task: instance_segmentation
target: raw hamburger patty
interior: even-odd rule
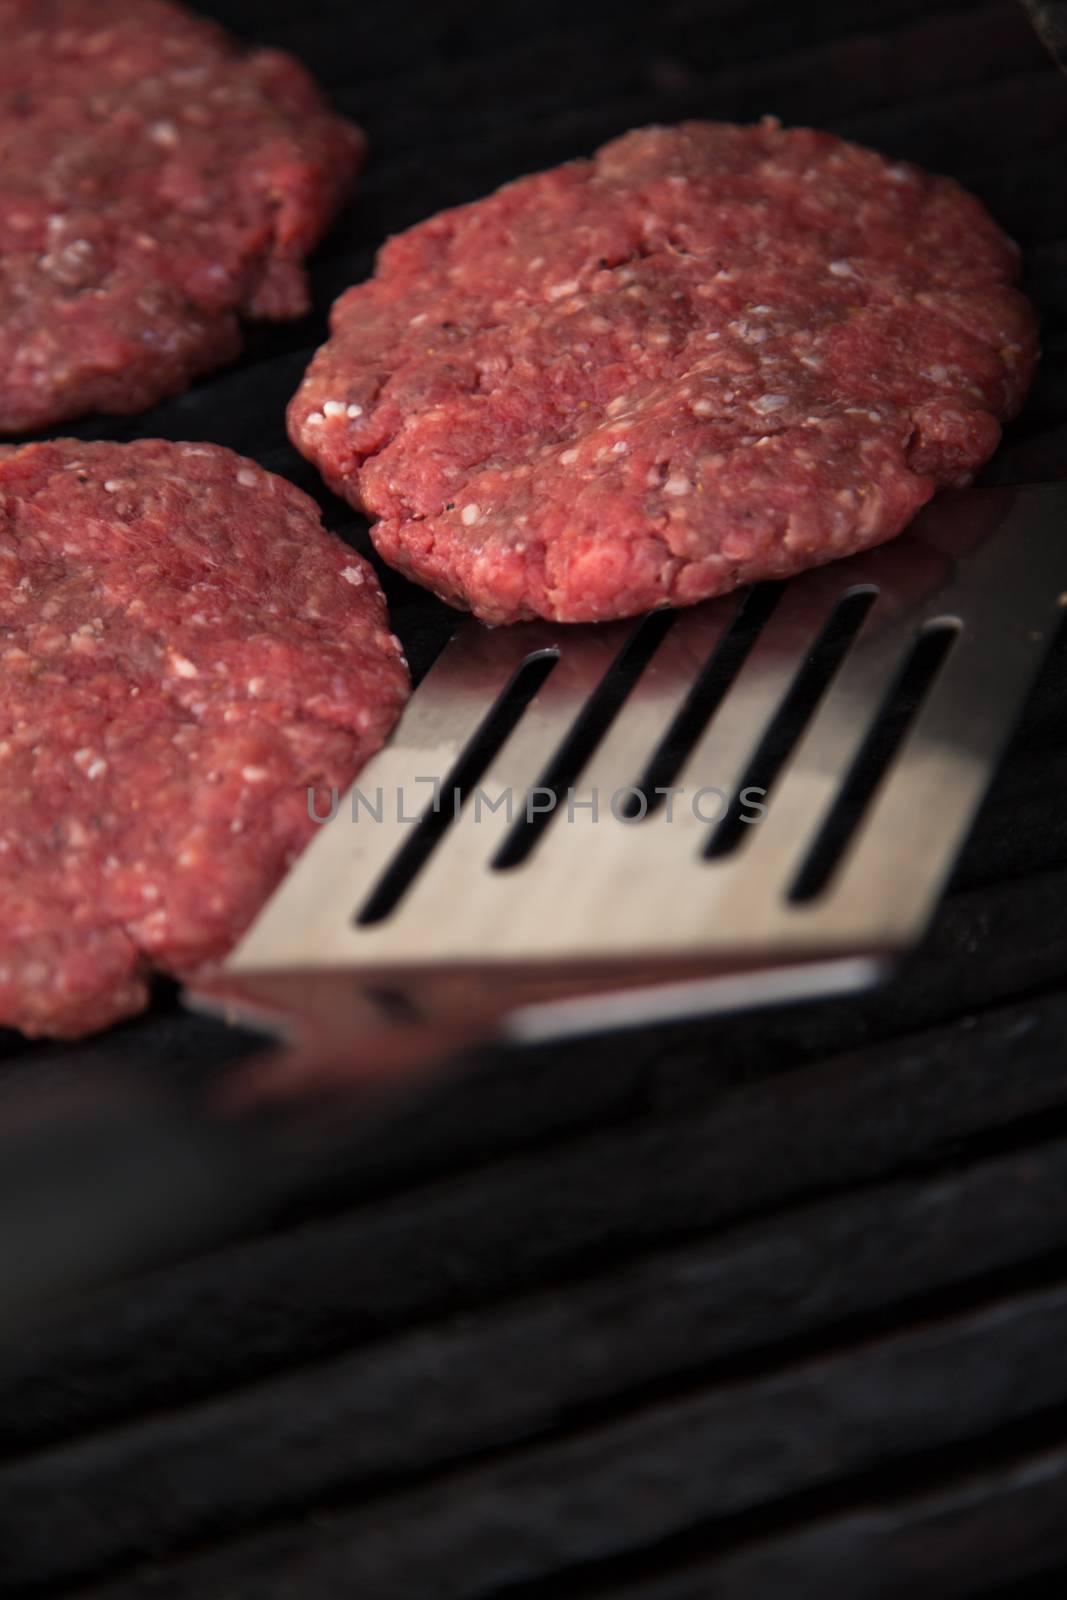
[[[181,975],[228,950],[311,833],[307,787],[344,786],[388,735],[407,693],[407,673],[372,569],[323,528],[315,504],[289,484],[222,448],[147,440],[121,446],[65,440],[0,451],[0,1021],[31,1033],[78,1036],[143,1007],[150,967]]]
[[[0,0],[0,432],[24,431],[90,411],[137,412],[235,355],[241,344],[237,314],[266,318],[296,317],[308,306],[303,261],[351,187],[363,154],[362,134],[330,112],[302,66],[274,50],[244,53],[219,28],[161,0]]]
[[[1017,252],[977,201],[954,184],[830,136],[766,121],[755,127],[699,123],[631,132],[584,160],[511,184],[486,200],[438,215],[385,245],[374,277],[336,302],[331,333],[290,407],[290,434],[334,488],[378,519],[372,536],[387,561],[491,623],[535,616],[591,621],[701,599],[757,578],[785,575],[892,537],[940,485],[963,485],[998,444],[999,422],[1019,407],[1038,354],[1032,308],[1016,290]]]

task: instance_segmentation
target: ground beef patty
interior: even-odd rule
[[[437,216],[386,244],[374,279],[347,292],[334,307],[332,338],[317,355],[290,409],[291,437],[337,490],[378,519],[373,538],[386,560],[491,623],[532,616],[589,621],[700,599],[757,578],[785,575],[892,537],[940,485],[963,485],[997,445],[1000,419],[1018,408],[1037,358],[1031,307],[1015,289],[1017,253],[979,203],[953,183],[812,130],[785,130],[769,118],[756,127],[700,123],[630,132],[594,157],[516,182],[487,199]]]
[[[350,188],[363,154],[362,134],[330,112],[305,70],[285,54],[263,50],[245,53],[217,27],[161,0],[0,0],[0,433],[39,427],[92,410],[139,411],[234,355],[240,346],[237,313],[266,318],[296,317],[308,306],[303,261]]]
[[[79,1035],[142,1008],[151,966],[181,975],[228,950],[311,833],[307,790],[345,785],[389,733],[407,693],[407,673],[371,567],[322,527],[314,503],[289,484],[222,448],[147,440],[121,446],[65,440],[0,451],[0,1021],[34,1034]],[[326,816],[328,795],[315,800]]]

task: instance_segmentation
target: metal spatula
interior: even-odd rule
[[[1045,485],[940,496],[902,538],[872,553],[688,610],[598,627],[531,624],[492,631],[464,622],[415,694],[392,742],[361,774],[219,974],[198,988],[194,1002],[282,1026],[327,1075],[424,1063],[498,1029],[524,1039],[858,988],[874,981],[921,936],[1067,602],[1067,486]]]

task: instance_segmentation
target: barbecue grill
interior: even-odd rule
[[[232,1088],[261,1039],[185,1009],[165,984],[145,1017],[77,1046],[0,1042],[0,1593],[105,1600],[293,1600],[332,1595],[370,1600],[698,1600],[1062,1595],[1067,1584],[1067,765],[1067,639],[1055,647],[925,945],[889,985],[866,995],[471,1057],[458,1072],[333,1103],[236,1110]],[[371,136],[373,157],[358,196],[314,263],[315,315],[300,324],[252,331],[241,363],[140,419],[80,424],[79,436],[208,438],[254,456],[318,496],[330,526],[367,552],[366,529],[285,443],[283,413],[339,290],[367,274],[384,235],[645,122],[705,116],[809,122],[960,177],[1023,245],[1029,290],[1044,316],[1044,359],[1029,402],[982,481],[1004,484],[1064,477],[1067,455],[1067,86],[1015,0],[792,7],[782,0],[658,0],[655,5],[552,0],[268,4],[207,0],[200,6],[240,33],[298,53]],[[452,627],[444,606],[384,573],[394,622],[421,674]]]

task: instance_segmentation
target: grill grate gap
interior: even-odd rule
[[[628,821],[653,814],[665,801],[665,795],[656,793],[657,789],[668,789],[674,784],[689,755],[711,721],[777,605],[786,587],[785,583],[765,581],[751,589],[699,673],[691,690],[634,787],[636,792],[621,810]],[[644,797],[644,809],[639,795]]]
[[[736,850],[745,834],[748,803],[742,798],[751,791],[761,791],[761,799],[765,801],[844,660],[878,595],[875,586],[857,586],[840,597],[818,634],[804,662],[795,675],[786,694],[762,736],[703,852],[705,859],[721,859]]]
[[[629,636],[526,799],[523,810],[490,863],[494,871],[503,871],[516,867],[526,860],[557,810],[561,798],[575,782],[607,732],[635,685],[677,617],[674,611],[661,611],[648,614]],[[544,798],[544,808],[530,812],[529,800],[534,791]]]
[[[397,852],[354,918],[356,926],[365,927],[380,923],[392,913],[443,838],[471,792],[505,742],[558,662],[558,650],[546,650],[533,653],[522,661],[442,783],[442,804],[429,803],[403,847]]]
[[[887,693],[808,854],[789,889],[788,901],[799,904],[810,902],[825,890],[870,806],[883,779],[943,667],[961,631],[956,620],[940,620],[924,628],[912,646]]]

